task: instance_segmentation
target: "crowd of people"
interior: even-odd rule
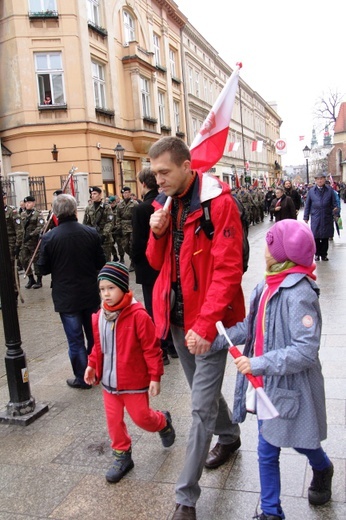
[[[321,334],[321,321],[314,261],[328,261],[328,243],[333,237],[335,219],[340,217],[344,186],[329,186],[325,174],[318,173],[312,186],[294,187],[289,179],[270,188],[242,187],[232,192],[243,205],[249,225],[258,225],[266,218],[274,222],[266,234],[265,256],[267,269],[265,280],[254,289],[247,317],[242,289],[243,261],[241,220],[230,186],[209,175],[202,175],[192,170],[190,151],[181,139],[166,136],[149,149],[150,165],[137,174],[142,200],[137,200],[128,186],[121,187],[122,198],[114,195],[105,198],[99,186],[90,187],[90,202],[85,210],[83,223],[78,223],[76,198],[57,190],[54,195],[48,222],[36,208],[34,196],[26,196],[20,210],[7,205],[6,193],[3,194],[14,278],[18,260],[28,276],[27,289],[42,288],[42,276],[50,275],[54,308],[59,314],[66,336],[73,377],[67,379],[68,387],[89,391],[95,383],[101,385],[109,435],[114,457],[106,476],[108,482],[117,483],[134,467],[131,442],[124,420],[124,409],[137,425],[147,431],[158,432],[164,449],[171,447],[177,437],[170,412],[151,409],[149,398],[160,394],[160,380],[169,357],[178,357],[191,390],[191,425],[182,469],[177,482],[174,520],[193,520],[197,518],[197,504],[201,491],[199,482],[204,468],[214,470],[226,463],[241,446],[240,427],[248,411],[247,404],[252,388],[247,376],[255,376],[278,411],[278,417],[261,419],[258,400],[252,412],[258,413],[258,447],[261,500],[260,520],[285,519],[280,499],[279,455],[281,447],[292,447],[308,458],[313,474],[308,494],[308,501],[315,506],[330,501],[333,465],[320,444],[326,437],[326,422],[324,384],[318,356]],[[233,411],[221,393],[229,343],[217,331],[215,323],[223,322],[229,337],[239,345],[245,345],[243,354],[235,361],[238,370]],[[212,238],[201,227],[202,201],[209,200],[213,226]],[[129,276],[135,270],[136,282],[142,286],[144,305],[134,299]],[[297,220],[300,209],[304,211],[302,223]],[[216,445],[210,448],[213,434],[217,436]],[[125,265],[125,252],[129,259],[129,267]]]

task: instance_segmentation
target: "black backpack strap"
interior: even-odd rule
[[[202,210],[202,214],[199,227],[197,228],[197,232],[202,229],[208,239],[212,240],[214,233],[214,226],[211,219],[211,201],[210,199],[203,202],[201,202]]]

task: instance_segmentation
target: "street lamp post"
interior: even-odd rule
[[[308,160],[310,155],[311,149],[306,145],[303,150],[304,157],[306,160],[306,171],[307,183],[309,186],[309,164]]]
[[[123,173],[122,164],[124,157],[125,148],[122,147],[120,143],[118,143],[114,150],[115,154],[116,154],[116,158],[119,165],[120,173],[120,180],[121,184],[120,189],[122,189],[124,183],[123,180]]]
[[[5,343],[7,349],[5,357],[5,362],[10,400],[5,410],[0,412],[0,423],[28,425],[43,414],[48,411],[48,404],[38,405],[33,397],[31,396],[28,371],[25,354],[21,347],[21,341],[17,309],[14,288],[14,283],[12,265],[10,254],[3,197],[1,195],[0,200],[0,290]],[[0,193],[2,193],[2,184],[0,175]]]

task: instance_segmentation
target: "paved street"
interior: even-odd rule
[[[190,423],[190,395],[179,361],[174,358],[166,368],[162,383],[162,393],[151,401],[154,408],[171,411],[177,434],[176,443],[169,449],[163,449],[158,435],[144,432],[127,421],[133,440],[133,455],[135,467],[119,484],[111,485],[106,482],[104,475],[112,460],[106,428],[100,387],[85,391],[69,389],[65,381],[71,374],[65,337],[58,315],[54,313],[49,286],[49,277],[44,277],[44,289],[32,290],[21,289],[26,302],[18,306],[22,343],[28,362],[32,395],[38,403],[48,403],[50,411],[27,427],[0,424],[0,520],[46,519],[59,520],[170,520],[175,504],[174,485],[183,463],[186,441]],[[324,446],[335,467],[332,502],[318,509],[309,505],[306,497],[311,475],[306,459],[290,449],[283,449],[281,461],[283,506],[288,520],[344,520],[346,516],[346,488],[345,484],[346,438],[345,426],[346,402],[346,229],[330,243],[330,262],[318,262],[317,272],[323,318],[323,334],[320,354],[326,386],[328,421],[328,438]],[[253,517],[259,497],[256,447],[257,443],[256,418],[251,415],[241,427],[243,445],[227,464],[216,470],[205,470],[201,480],[202,494],[197,506],[198,520],[249,520]],[[244,275],[243,284],[247,302],[251,291],[264,273],[264,234],[271,225],[266,217],[265,222],[250,229],[251,250],[249,271]],[[5,354],[2,322],[0,328],[0,408],[4,408],[9,400],[7,382],[3,359]],[[228,402],[232,403],[235,367],[229,358],[223,391]],[[135,286],[135,295],[140,298],[140,286]]]

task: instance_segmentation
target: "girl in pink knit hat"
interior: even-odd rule
[[[258,454],[261,491],[261,505],[262,513],[257,516],[260,520],[273,520],[285,518],[280,499],[280,475],[279,460],[281,447],[290,447],[307,457],[313,476],[308,492],[308,501],[315,506],[324,504],[330,500],[333,465],[321,446],[321,441],[327,438],[327,429],[324,384],[318,353],[320,345],[322,320],[318,297],[319,290],[315,282],[314,269],[315,242],[310,228],[305,224],[292,219],[278,221],[267,233],[265,256],[267,269],[264,280],[254,290],[251,297],[249,313],[245,320],[228,329],[227,333],[232,342],[237,345],[245,344],[243,355],[234,361],[238,369],[233,410],[233,422],[243,422],[248,411],[249,385],[245,374],[251,374],[260,378],[266,393],[279,413],[278,417],[258,421]],[[228,347],[223,336],[218,336],[211,349],[216,350]],[[194,346],[187,333],[187,345],[192,354]],[[257,402],[251,413],[261,410]]]

